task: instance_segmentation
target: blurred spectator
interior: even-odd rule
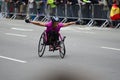
[[[56,4],[55,0],[47,0],[48,11],[49,15],[54,16],[52,15],[56,15]]]
[[[105,0],[99,0],[99,4],[102,5],[107,6],[107,1]]]
[[[109,8],[109,11],[111,9],[113,2],[113,0],[106,0],[107,2],[107,4]]]
[[[14,5],[13,0],[10,0],[9,3],[8,8],[10,13],[13,13],[14,11]]]
[[[40,2],[38,12],[40,15],[45,15],[47,6],[47,0],[40,0]]]
[[[115,26],[113,27],[117,26],[118,23],[120,23],[120,8],[118,3],[117,0],[113,0],[113,4],[111,9],[110,12],[110,18],[112,21],[111,20],[112,24],[112,27]]]
[[[119,7],[120,9],[120,0],[116,0],[116,3]]]
[[[79,8],[79,14],[78,14],[80,18],[87,18],[85,17],[89,16],[90,12],[89,9],[89,5],[88,4],[92,2],[88,0],[78,0]]]
[[[90,0],[78,0],[78,4],[80,5],[84,5],[88,3],[92,3],[91,2]]]
[[[90,0],[92,4],[99,4],[99,0]]]
[[[40,4],[43,2],[40,0],[35,0],[36,6],[38,10],[40,8]]]
[[[78,0],[68,0],[68,5],[69,3],[68,10],[68,16],[71,17],[78,17],[79,6],[76,4],[78,4]]]
[[[44,15],[46,12],[45,13],[46,9],[47,0],[35,0],[37,8],[37,15]]]
[[[65,4],[67,4],[67,0],[56,0],[57,10],[57,16],[65,16]]]
[[[78,2],[78,0],[69,0],[67,1],[71,2],[72,5],[76,5]]]
[[[1,12],[2,0],[0,0],[0,12]]]
[[[20,0],[20,13],[24,13],[26,11],[26,7],[25,9],[26,5],[26,0]]]
[[[79,11],[81,19],[82,18],[91,18],[92,14],[91,15],[92,11],[91,8],[92,10],[91,5],[91,1],[89,0],[78,0],[80,6],[81,3],[80,9],[82,10]]]
[[[20,2],[19,0],[13,0],[14,5],[15,9],[14,7],[14,12],[17,13],[19,12]]]
[[[91,3],[91,1],[87,0],[83,0],[84,3]]]
[[[114,0],[113,3],[110,13],[110,18],[113,20],[119,20],[120,18],[120,8],[118,2],[117,4],[117,0]]]
[[[67,17],[72,17],[72,8],[71,4],[72,4],[71,0],[67,0]]]
[[[34,7],[33,8],[34,4],[34,0],[29,0],[28,5],[28,10],[29,14],[33,14],[34,10],[33,11]]]
[[[46,15],[47,13],[47,0],[42,0],[43,2],[43,14]]]
[[[83,0],[78,0],[79,7],[80,5],[84,5],[85,3],[84,4]]]
[[[8,6],[8,4],[9,0],[2,0],[2,3],[1,10],[5,15],[7,17],[9,13]]]

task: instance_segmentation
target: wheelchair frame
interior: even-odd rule
[[[38,53],[39,57],[42,57],[45,51],[47,45],[48,47],[50,44],[45,42],[47,42],[47,34],[45,30],[41,35],[39,40],[38,49]],[[53,45],[53,51],[52,49],[53,52],[59,50],[60,56],[61,58],[65,58],[64,57],[66,53],[66,49],[65,46],[64,41],[66,37],[64,36],[63,38],[59,32],[59,36],[60,40],[59,38],[60,49],[56,49],[57,45],[56,46],[56,42],[53,42],[52,47]]]

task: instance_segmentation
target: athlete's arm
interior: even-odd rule
[[[31,21],[30,22],[30,23],[40,26],[46,27],[44,26],[47,25],[43,22]]]
[[[66,22],[68,23],[63,23],[63,27],[66,27],[70,25],[76,24],[76,22]]]

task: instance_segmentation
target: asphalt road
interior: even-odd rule
[[[47,48],[43,57],[39,58],[37,54],[37,50],[39,38],[41,34],[45,29],[45,28],[30,24],[25,23],[23,20],[13,20],[1,19],[0,22],[0,80],[120,80],[120,36],[119,38],[120,33],[120,29],[105,28],[91,27],[77,25],[73,25],[62,29],[61,32],[62,35],[66,36],[65,44],[66,46],[66,55],[64,59],[61,59],[59,55],[58,51],[54,52],[49,52]]]

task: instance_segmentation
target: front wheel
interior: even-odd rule
[[[61,41],[60,43],[60,47],[59,51],[61,59],[62,57],[63,59],[66,53],[66,51],[64,41]]]
[[[46,46],[45,42],[44,44],[44,40],[45,34],[43,32],[42,34],[39,41],[38,48],[38,53],[39,57],[42,57],[44,53]]]

